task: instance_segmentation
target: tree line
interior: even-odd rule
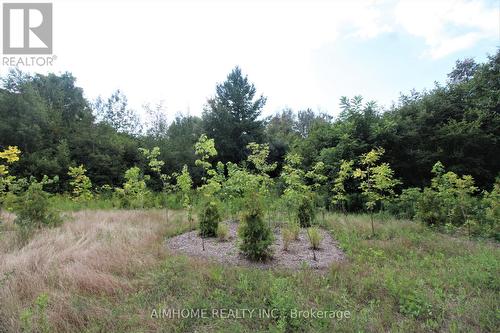
[[[500,150],[498,142],[500,134],[500,51],[479,65],[470,59],[458,61],[444,84],[437,84],[430,90],[403,94],[396,104],[384,110],[372,101],[365,102],[361,96],[340,99],[341,113],[335,117],[309,109],[296,112],[287,108],[267,118],[261,117],[266,99],[236,66],[223,82],[216,85],[214,97],[209,98],[201,116],[177,115],[173,122],[167,123],[163,105],[144,106],[148,119],[148,123],[141,123],[138,113],[129,107],[126,96],[118,90],[109,97],[88,101],[71,73],[41,75],[12,71],[2,79],[0,94],[0,149],[16,145],[22,152],[22,158],[11,166],[10,174],[22,177],[58,176],[59,181],[46,185],[51,192],[69,192],[71,187],[68,169],[84,165],[91,183],[97,188],[104,186],[119,187],[126,181],[124,173],[135,165],[148,172],[147,186],[159,191],[163,188],[161,174],[169,175],[187,166],[195,185],[202,184],[204,168],[196,163],[197,157],[193,147],[202,134],[214,140],[217,153],[213,162],[245,163],[251,152],[248,146],[251,142],[269,144],[269,163],[276,163],[276,168],[269,173],[271,178],[278,177],[287,163],[286,157],[290,152],[301,155],[300,168],[307,171],[319,162],[323,163],[329,195],[333,195],[334,181],[344,161],[352,160],[374,149],[384,148],[383,161],[390,164],[398,181],[395,191],[399,193],[405,188],[429,186],[431,177],[430,171],[438,160],[451,172],[471,175],[479,188],[490,190],[500,170]],[[147,168],[147,158],[139,151],[140,146],[149,150],[159,146],[159,160],[165,161],[159,173]],[[353,193],[345,205],[348,211],[362,208],[361,193],[347,191]],[[355,186],[347,181],[346,188]]]

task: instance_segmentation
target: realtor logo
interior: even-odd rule
[[[3,54],[52,54],[52,3],[3,3]]]

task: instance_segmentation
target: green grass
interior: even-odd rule
[[[417,223],[390,219],[376,223],[376,237],[371,237],[369,217],[328,215],[324,224],[347,254],[347,261],[335,264],[324,274],[307,269],[296,272],[263,270],[219,265],[182,256],[170,256],[152,269],[142,274],[136,285],[136,292],[122,297],[108,305],[110,309],[109,315],[92,321],[87,331],[134,332],[158,331],[169,332],[385,332],[494,332],[500,325],[500,277],[500,252],[497,245],[439,234]],[[218,309],[280,309],[278,318],[204,319],[151,319],[152,309]],[[350,319],[294,319],[288,315],[292,309],[347,310],[352,314]],[[80,297],[80,302],[108,302],[108,300]]]
[[[76,211],[86,209],[92,210],[107,209],[111,209],[114,207],[113,202],[111,199],[94,198],[94,199],[87,201],[78,201],[72,200],[72,198],[66,195],[54,195],[50,200],[51,204],[56,210],[61,211]]]

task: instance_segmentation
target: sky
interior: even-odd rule
[[[156,104],[162,101],[170,120],[178,113],[200,115],[207,99],[214,95],[216,83],[222,82],[233,67],[239,65],[260,93],[268,98],[262,115],[267,116],[287,107],[297,110],[310,108],[335,115],[339,112],[339,97],[361,95],[367,100],[375,100],[382,106],[389,106],[403,92],[433,88],[435,80],[444,83],[456,60],[471,57],[481,63],[500,46],[500,0],[401,0],[307,1],[262,0],[204,1],[108,1],[102,0],[70,1],[54,0],[53,5],[53,54],[57,56],[53,66],[21,67],[22,70],[41,73],[70,71],[77,79],[77,85],[84,89],[86,97],[92,100],[99,96],[107,97],[118,88],[127,95],[130,106],[139,111],[144,103]],[[8,67],[0,66],[0,75],[6,75]]]

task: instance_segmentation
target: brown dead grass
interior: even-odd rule
[[[165,223],[165,212],[161,210],[139,211],[118,211],[83,211],[67,214],[65,223],[57,228],[38,231],[26,245],[20,247],[15,240],[15,231],[11,224],[12,219],[7,219],[0,238],[0,331],[17,332],[21,330],[19,317],[23,310],[29,308],[40,294],[45,293],[49,295],[50,302],[47,314],[51,327],[59,331],[66,331],[78,328],[84,328],[88,319],[103,316],[108,310],[94,306],[86,306],[84,311],[71,306],[75,299],[75,295],[90,295],[105,296],[111,299],[132,290],[137,273],[159,262],[166,254],[161,242],[166,234],[175,234],[184,225],[179,221],[182,213],[171,213],[170,224]]]

